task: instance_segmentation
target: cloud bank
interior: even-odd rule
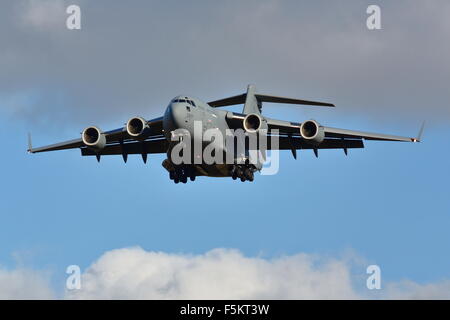
[[[19,268],[14,270],[9,270],[0,268],[0,300],[17,299],[52,299],[56,297],[50,285],[48,276],[46,273],[35,271],[35,270]]]
[[[105,254],[84,273],[82,279],[82,290],[69,293],[69,298],[106,299],[126,299],[131,297],[139,299],[302,299],[335,298],[348,299],[357,298],[351,287],[350,272],[343,261],[332,260],[316,265],[314,259],[310,256],[302,254],[270,260],[245,257],[237,250],[216,249],[201,255],[183,255],[158,252],[147,252],[138,247],[111,251]]]
[[[450,79],[450,66],[446,58],[450,55],[450,44],[447,40],[450,33],[450,3],[444,0],[422,1],[380,1],[382,12],[382,31],[369,31],[366,27],[368,1],[331,2],[327,1],[230,1],[224,2],[134,1],[132,5],[123,1],[47,0],[20,0],[0,4],[0,37],[3,43],[0,58],[0,108],[20,119],[38,124],[48,130],[70,126],[81,127],[93,123],[112,125],[109,121],[122,122],[134,115],[158,116],[172,97],[181,93],[191,94],[207,100],[241,92],[248,83],[255,83],[260,90],[272,94],[332,101],[340,108],[340,114],[352,114],[376,120],[392,117],[412,117],[450,121],[450,91],[446,89]],[[70,4],[80,5],[82,13],[82,30],[70,31],[65,28],[65,8]]]
[[[0,269],[0,299],[50,299],[54,298],[75,299],[450,299],[450,280],[433,283],[420,284],[407,280],[395,282],[382,282],[382,290],[369,290],[365,287],[367,276],[364,269],[360,266],[362,259],[355,257],[337,259],[304,253],[270,259],[244,256],[240,251],[229,249],[215,249],[203,254],[191,255],[146,251],[139,247],[112,250],[105,253],[81,274],[81,290],[66,290],[64,295],[58,295],[50,284],[48,275],[36,271],[23,269],[11,270]],[[363,274],[355,273],[355,265],[364,270]]]

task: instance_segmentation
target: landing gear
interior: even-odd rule
[[[169,178],[174,181],[175,185],[176,184],[180,182],[184,184],[188,182],[188,177],[191,181],[195,181],[196,176],[194,168],[193,168],[189,166],[180,166],[182,167],[178,167],[173,170],[169,171]]]
[[[252,182],[254,179],[254,171],[256,171],[256,169],[252,166],[248,164],[244,165],[234,165],[232,169],[231,170],[230,174],[233,180],[235,180],[238,178],[243,182],[248,181]]]

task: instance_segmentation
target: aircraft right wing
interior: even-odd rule
[[[29,143],[28,152],[32,153],[36,153],[52,151],[69,149],[80,148],[86,147],[86,146],[81,138],[58,143],[41,147],[35,148],[32,147],[31,138],[29,135]],[[131,141],[134,141],[134,139],[128,135],[126,128],[120,128],[104,132],[103,133],[106,139],[106,143],[105,150],[110,144],[114,144]],[[159,138],[163,136],[162,117],[161,117],[150,120],[148,120],[147,123],[151,130],[149,134],[146,139]],[[100,153],[107,152],[102,150]]]

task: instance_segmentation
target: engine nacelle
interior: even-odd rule
[[[261,130],[266,130],[268,129],[267,122],[264,118],[257,114],[253,113],[246,115],[246,116],[243,121],[243,126],[245,131],[249,133],[257,133]]]
[[[145,138],[149,135],[150,131],[150,128],[147,121],[144,118],[140,117],[135,117],[130,119],[129,119],[126,125],[126,130],[129,136],[135,139]]]
[[[307,142],[314,145],[318,145],[319,144],[324,140],[325,136],[324,129],[319,123],[314,120],[308,120],[304,122],[303,122],[300,127],[300,133],[303,139]]]
[[[106,143],[106,139],[105,134],[101,132],[101,131],[98,127],[92,126],[84,129],[82,133],[82,140],[83,142],[87,147],[96,151],[100,151],[101,150],[105,147]]]

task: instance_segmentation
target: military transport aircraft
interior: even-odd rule
[[[162,117],[150,120],[140,117],[130,118],[124,127],[109,131],[102,131],[98,127],[92,126],[85,128],[81,134],[81,138],[33,149],[29,135],[29,153],[35,153],[67,149],[80,148],[82,156],[95,156],[99,162],[102,155],[121,155],[126,163],[129,154],[140,154],[145,164],[148,154],[166,153],[167,157],[162,164],[169,173],[170,179],[177,183],[186,183],[189,178],[193,182],[197,176],[226,177],[238,178],[242,181],[253,181],[255,172],[261,170],[262,164],[234,159],[231,163],[218,163],[208,164],[203,161],[190,163],[174,164],[170,151],[178,141],[173,139],[174,132],[178,129],[184,129],[189,133],[193,133],[195,121],[202,124],[203,130],[212,128],[222,132],[232,129],[240,129],[246,134],[250,134],[265,131],[268,136],[275,135],[278,139],[277,150],[290,150],[296,159],[298,149],[312,149],[317,157],[319,149],[343,149],[346,155],[349,148],[364,148],[363,140],[401,141],[408,142],[419,142],[423,129],[423,124],[416,138],[380,134],[333,128],[324,126],[313,120],[298,122],[278,120],[265,117],[261,114],[263,102],[304,105],[330,107],[334,104],[275,96],[257,93],[253,85],[249,85],[246,93],[206,103],[188,96],[178,96],[171,100]],[[244,104],[242,114],[216,108],[239,104]],[[274,150],[269,142],[266,150]]]

